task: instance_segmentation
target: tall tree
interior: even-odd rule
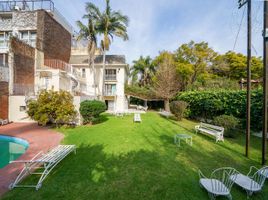
[[[110,0],[106,0],[106,6],[105,11],[101,14],[100,19],[98,22],[97,31],[104,36],[101,42],[101,46],[103,53],[103,87],[102,91],[104,95],[104,91],[105,85],[104,87],[105,79],[105,73],[106,55],[106,51],[108,51],[114,36],[121,38],[125,41],[126,40],[128,40],[127,28],[129,20],[127,16],[122,14],[120,11],[113,11],[110,5]]]
[[[189,79],[190,84],[192,84],[197,80],[200,75],[204,74],[209,67],[211,67],[212,63],[212,62],[217,55],[217,53],[207,45],[209,44],[205,42],[196,43],[192,41],[187,44],[184,44],[179,47],[179,49],[175,52],[175,56],[176,60],[180,67],[186,68],[190,68],[190,70],[187,70],[187,76],[191,75],[190,76],[190,81]]]
[[[153,77],[156,70],[151,58],[148,56],[146,57],[140,56],[139,60],[133,61],[134,64],[131,69],[131,75],[133,78],[134,80],[138,75],[139,77],[139,85],[144,86],[150,86],[152,83],[152,77]]]
[[[222,55],[218,55],[215,59],[213,63],[213,65],[211,69],[213,73],[219,76],[226,77],[236,80],[239,80],[247,77],[246,71],[247,65],[247,60],[246,56],[240,53],[237,53],[230,51]],[[262,59],[259,57],[255,57],[253,56],[251,60],[251,64],[252,76],[253,79],[257,79],[262,77],[262,67],[263,67],[262,63]]]
[[[88,46],[87,44],[88,52],[88,61],[89,67],[92,67],[93,75],[94,99],[95,97],[96,99],[96,86],[95,75],[95,64],[94,62],[95,58],[95,54],[97,47],[97,35],[98,31],[96,30],[96,26],[98,22],[100,19],[101,14],[99,8],[95,5],[91,3],[86,3],[86,14],[82,17],[87,20],[87,25],[85,25],[80,21],[76,22],[79,29],[77,40],[81,40],[83,39],[88,41]]]
[[[168,52],[162,52],[156,59],[158,64],[158,68],[156,74],[154,78],[154,88],[155,94],[161,98],[163,98],[165,103],[165,110],[169,112],[170,112],[170,108],[169,103],[170,99],[174,97],[176,95],[180,88],[180,84],[178,76],[176,72],[176,63],[175,63],[173,54],[172,54]]]

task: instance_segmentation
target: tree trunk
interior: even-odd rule
[[[104,97],[105,91],[105,70],[106,62],[105,64],[106,60],[106,51],[104,48],[103,53],[103,75],[102,90],[102,99]]]
[[[164,101],[165,111],[170,112],[170,110],[169,99],[165,99]]]

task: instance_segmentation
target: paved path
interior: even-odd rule
[[[0,126],[0,134],[3,135],[13,136],[27,140],[29,143],[29,147],[25,153],[18,160],[27,160],[32,158],[36,154],[41,151],[45,152],[50,149],[58,145],[63,138],[62,134],[52,131],[47,128],[38,126],[36,123],[14,123],[4,126]],[[17,175],[23,167],[23,164],[13,163],[6,166],[0,170],[0,197],[6,192],[8,191],[8,187],[11,182],[14,181]]]

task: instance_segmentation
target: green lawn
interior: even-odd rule
[[[261,145],[261,140],[252,136],[251,159],[244,158],[244,139],[241,134],[235,139],[226,139],[224,143],[220,143],[216,144],[214,139],[200,134],[195,135],[193,130],[195,123],[185,120],[181,122],[175,122],[161,117],[156,113],[150,112],[142,116],[142,124],[134,124],[132,121],[132,115],[121,118],[105,115],[103,117],[104,122],[94,126],[84,126],[72,129],[60,129],[65,135],[64,144],[77,144],[77,155],[72,154],[62,161],[46,180],[43,184],[43,187],[38,191],[32,188],[17,188],[8,193],[3,199],[32,199],[36,200],[43,199],[87,199],[94,200],[98,199],[135,200],[147,199],[172,200],[196,200],[209,199],[207,193],[199,187],[198,169],[201,169],[205,175],[209,175],[213,169],[226,166],[230,166],[240,170],[241,172],[246,173],[251,165],[259,166],[261,153],[260,149]],[[174,133],[187,133],[193,135],[193,145],[192,147],[183,143],[180,148],[176,147],[173,142]],[[246,193],[239,188],[234,186],[232,190],[233,200],[246,199]],[[268,181],[267,181],[263,192],[254,195],[252,199],[268,199]],[[28,178],[26,182],[32,181],[32,178]]]

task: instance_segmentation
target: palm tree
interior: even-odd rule
[[[93,75],[94,96],[94,100],[96,97],[96,91],[95,72],[95,62],[94,64],[95,56],[95,52],[97,48],[97,37],[98,31],[97,33],[96,25],[98,22],[100,18],[101,14],[98,7],[91,3],[86,3],[86,13],[88,13],[83,16],[84,19],[87,19],[88,25],[84,25],[81,21],[77,21],[76,23],[80,30],[79,29],[77,40],[81,40],[84,39],[88,40],[88,61],[89,67],[92,67]]]
[[[155,73],[156,70],[151,58],[150,57],[150,56],[145,57],[141,56],[140,57],[138,60],[132,62],[135,64],[133,65],[131,70],[131,74],[134,79],[139,75],[140,75],[140,81],[139,79],[140,85],[145,86],[149,86],[152,82],[152,78]]]
[[[129,20],[127,16],[123,15],[120,11],[113,11],[111,8],[110,4],[110,0],[106,0],[106,7],[105,11],[101,14],[100,19],[98,23],[97,29],[99,33],[103,35],[103,38],[101,42],[101,46],[103,53],[103,87],[102,92],[104,96],[105,82],[105,69],[106,55],[106,51],[108,51],[112,40],[113,40],[114,35],[115,36],[122,38],[124,41],[128,40],[127,28]]]

